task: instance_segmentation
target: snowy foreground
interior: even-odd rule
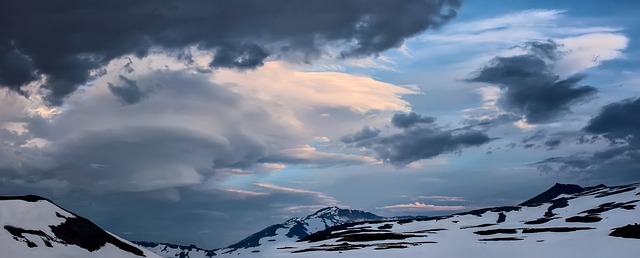
[[[43,198],[35,196],[23,196],[19,197],[0,197],[0,248],[0,258],[124,258],[143,257],[158,258],[159,256],[147,250],[115,236],[101,229],[88,220],[63,209]]]
[[[165,244],[147,243],[142,244],[164,257],[188,257],[193,258],[214,257],[411,257],[563,257],[637,257],[640,252],[640,220],[640,211],[636,207],[640,199],[640,184],[612,187],[602,186],[587,188],[571,185],[558,185],[518,206],[490,208],[446,216],[426,218],[377,219],[368,215],[363,218],[341,216],[339,208],[325,209],[322,216],[312,215],[272,226],[251,236],[237,244],[223,249],[207,250]],[[291,221],[301,221],[304,227],[298,226],[294,231]]]

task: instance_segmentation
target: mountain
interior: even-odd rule
[[[610,187],[602,186],[584,188],[559,184],[524,203],[525,205],[488,208],[450,215],[420,219],[373,221],[343,224],[309,235],[298,242],[278,247],[274,250],[261,250],[263,257],[283,257],[301,253],[306,257],[325,257],[340,254],[350,257],[499,257],[636,257],[640,250],[640,210],[636,208],[640,198],[640,184],[634,184]]]
[[[219,249],[209,256],[200,256],[200,251],[190,253],[174,251],[162,253],[164,257],[188,257],[193,258],[217,256],[224,257],[331,257],[337,255],[348,257],[489,257],[493,258],[510,257],[636,257],[640,250],[640,210],[635,207],[640,201],[640,184],[607,187],[603,185],[592,187],[562,184],[556,184],[548,190],[517,206],[510,206],[486,208],[444,216],[432,217],[384,218],[367,212],[345,210],[334,207],[326,208],[306,217],[291,219],[281,224],[273,225],[227,248]]]
[[[149,249],[162,256],[183,258],[187,257],[192,258],[199,258],[212,257],[218,255],[223,255],[259,252],[261,248],[269,248],[282,243],[295,242],[311,234],[330,227],[347,223],[374,220],[380,220],[384,218],[369,212],[335,207],[328,207],[319,210],[312,214],[301,218],[292,218],[280,224],[275,224],[255,233],[240,241],[225,248],[209,250],[202,249],[194,246],[184,246],[166,243],[158,243],[143,241],[133,241],[137,244]]]
[[[138,258],[142,257],[159,258],[156,254],[120,238],[102,229],[89,220],[62,208],[45,198],[33,195],[23,196],[0,197],[0,225],[4,229],[0,229],[0,257],[23,258],[43,257],[54,258]]]
[[[283,223],[270,226],[226,248],[231,249],[225,252],[232,252],[238,249],[255,247],[260,246],[264,239],[271,242],[277,242],[277,237],[284,238],[284,237],[295,240],[298,240],[318,231],[334,226],[346,223],[353,222],[373,220],[379,220],[383,218],[377,215],[364,211],[347,209],[343,209],[336,207],[328,207],[317,211],[312,214],[302,218],[292,218]]]
[[[570,184],[563,184],[557,183],[549,189],[538,195],[518,205],[521,206],[533,206],[549,202],[563,194],[573,194],[581,192],[585,190],[584,188],[578,185]]]

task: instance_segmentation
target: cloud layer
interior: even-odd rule
[[[637,179],[640,175],[637,170],[640,163],[640,116],[640,99],[628,99],[609,104],[603,107],[599,114],[592,118],[582,130],[588,135],[580,137],[580,141],[591,144],[605,138],[609,145],[589,154],[576,154],[568,156],[549,158],[539,163],[540,169],[548,171],[567,172],[578,174],[592,180],[607,180],[615,182]],[[552,164],[560,164],[560,167],[553,167]]]
[[[63,99],[89,80],[100,74],[100,70],[113,59],[127,55],[146,56],[154,47],[181,52],[181,57],[187,61],[191,59],[189,52],[182,52],[185,47],[192,46],[214,53],[214,57],[208,65],[214,68],[229,68],[246,69],[261,66],[268,56],[309,61],[335,47],[339,57],[366,56],[400,46],[404,39],[427,29],[437,28],[454,17],[460,4],[459,0],[415,0],[398,2],[353,0],[305,1],[287,0],[268,2],[259,0],[215,1],[194,0],[182,1],[125,0],[109,1],[92,1],[70,0],[53,2],[40,0],[36,1],[3,1],[0,6],[0,61],[0,86],[26,95],[25,85],[42,79],[49,103],[60,105]]]
[[[451,130],[443,129],[433,124],[434,118],[423,116],[412,113],[408,114],[396,114],[392,119],[392,124],[400,130],[391,132],[387,134],[382,134],[380,130],[375,128],[365,127],[362,130],[352,134],[346,135],[341,138],[342,142],[350,146],[360,148],[364,148],[373,152],[374,156],[383,162],[402,167],[419,160],[432,158],[442,154],[450,153],[459,151],[465,148],[482,145],[491,141],[492,139],[482,131],[477,131],[470,128],[466,128]]]

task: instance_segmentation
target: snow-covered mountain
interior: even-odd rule
[[[166,243],[158,243],[142,241],[138,241],[134,242],[164,257],[180,257],[199,258],[212,257],[218,255],[226,256],[232,254],[236,255],[243,253],[256,253],[265,248],[274,248],[283,243],[295,242],[316,232],[326,229],[330,227],[347,223],[374,220],[380,220],[384,218],[368,212],[357,210],[338,208],[340,207],[328,207],[319,210],[312,214],[301,218],[292,218],[280,224],[274,224],[240,241],[225,248],[209,250],[202,249],[194,246],[184,246]]]
[[[584,188],[576,185],[556,184],[545,192],[517,206],[487,208],[445,216],[416,218],[382,218],[370,213],[359,211],[349,213],[337,208],[326,208],[306,217],[293,219],[267,228],[227,248],[216,250],[208,256],[199,256],[202,252],[182,253],[169,252],[159,253],[164,257],[188,257],[193,258],[217,256],[222,257],[329,257],[337,255],[352,257],[499,257],[637,257],[640,252],[640,211],[636,206],[640,200],[640,184],[609,187],[602,185]]]
[[[142,257],[156,258],[160,257],[153,253],[103,230],[87,219],[66,210],[46,199],[38,196],[28,196],[0,197],[0,244],[0,257],[7,258],[34,258],[38,257],[57,258],[127,258]]]
[[[274,250],[261,250],[263,257],[293,257],[297,254],[307,257],[325,257],[339,253],[351,257],[556,257],[637,257],[640,252],[640,213],[636,206],[640,200],[640,184],[635,184],[612,187],[600,186],[584,188],[573,185],[557,184],[547,191],[518,206],[488,208],[451,215],[419,219],[413,219],[351,223],[340,225],[305,237],[302,241],[279,247]]]

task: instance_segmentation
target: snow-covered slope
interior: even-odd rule
[[[157,258],[158,256],[151,252],[113,235],[103,230],[90,221],[61,208],[45,198],[34,196],[18,196],[14,197],[0,197],[0,253],[1,258],[34,258],[38,257],[57,258],[125,258],[144,257]]]
[[[336,207],[328,207],[317,211],[310,215],[300,218],[292,218],[280,224],[274,224],[236,243],[225,248],[209,250],[205,250],[194,246],[186,246],[164,243],[158,243],[142,241],[134,242],[164,257],[175,257],[204,258],[222,255],[254,254],[259,252],[263,249],[274,249],[278,246],[284,243],[295,242],[311,234],[328,228],[334,226],[346,223],[373,220],[380,220],[384,218],[368,212],[358,210],[344,209]]]
[[[640,200],[639,183],[625,186],[609,187],[601,186],[576,190],[576,186],[566,185],[557,185],[550,189],[551,194],[540,195],[521,206],[490,208],[446,216],[418,219],[350,223],[330,228],[305,237],[302,241],[278,247],[274,250],[261,250],[260,257],[327,257],[339,254],[350,257],[534,257],[638,257],[640,250],[640,210],[635,208]]]

